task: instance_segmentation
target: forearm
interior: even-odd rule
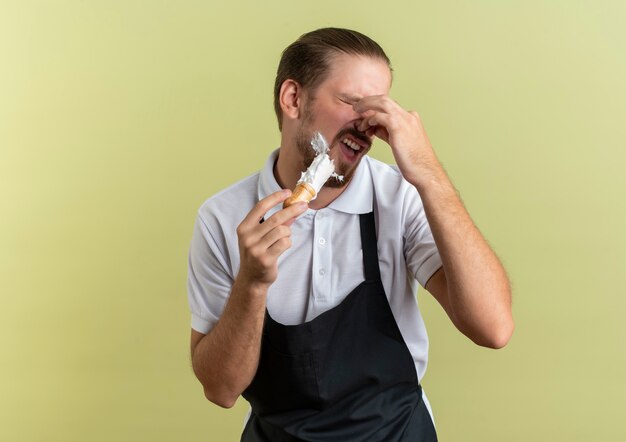
[[[259,201],[237,227],[240,262],[239,272],[235,280],[228,300],[218,322],[208,334],[203,336],[196,332],[192,332],[192,363],[194,371],[204,388],[205,396],[211,401],[223,407],[231,407],[240,395],[250,384],[256,373],[259,362],[261,341],[266,308],[266,301],[268,289],[278,276],[278,259],[291,245],[291,232],[289,225],[308,208],[306,203],[294,204],[275,213],[265,220],[265,216],[269,209],[283,202],[292,192],[288,190],[282,190],[273,193]]]
[[[427,179],[414,183],[421,196],[432,233],[441,257],[447,283],[449,312],[458,328],[477,344],[498,348],[506,344],[512,334],[513,326],[510,285],[505,271],[499,260],[475,225],[443,168],[439,166]]]
[[[364,116],[356,128],[370,136],[374,135],[388,143],[403,177],[416,187],[421,196],[434,239],[442,259],[445,278],[436,296],[458,328],[471,339],[482,345],[497,347],[504,345],[511,335],[513,327],[509,282],[503,267],[472,221],[436,156],[417,112],[407,111],[386,95],[363,97],[353,105],[355,111]]]
[[[265,311],[267,288],[241,283],[236,280],[223,313],[218,322],[210,332],[199,341],[194,350],[192,360],[194,372],[203,386],[207,399],[223,407],[230,408],[251,382],[257,370]]]

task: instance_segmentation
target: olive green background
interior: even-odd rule
[[[625,248],[626,74],[626,7],[621,1],[443,1],[367,2],[67,1],[0,1],[0,441],[237,441],[248,405],[242,399],[229,411],[207,403],[189,364],[189,316],[186,294],[187,251],[197,208],[214,192],[259,169],[280,140],[272,108],[273,78],[281,50],[304,32],[327,25],[355,28],[375,38],[390,55],[396,73],[391,95],[406,108],[419,112],[436,151],[476,222],[506,266],[513,283],[516,331],[507,348],[497,351],[478,348],[456,330],[429,294],[418,295],[431,338],[430,366],[423,383],[431,401],[441,441],[626,441]],[[377,142],[371,155],[392,162],[388,146]]]

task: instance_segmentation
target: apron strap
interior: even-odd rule
[[[359,215],[360,221],[361,240],[362,244],[363,258],[364,272],[366,281],[381,281],[377,248],[377,240],[374,213],[373,211],[369,213]]]

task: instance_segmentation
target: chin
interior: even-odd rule
[[[350,180],[345,178],[344,179],[343,181],[340,181],[334,177],[332,177],[325,183],[324,187],[329,188],[333,188],[335,189],[344,187],[348,184]]]

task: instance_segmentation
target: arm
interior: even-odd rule
[[[291,246],[289,223],[307,208],[307,204],[296,204],[274,214],[263,223],[259,224],[260,220],[270,208],[281,202],[291,194],[290,190],[275,193],[260,201],[237,228],[241,261],[240,271],[235,279],[230,295],[220,319],[209,333],[205,335],[192,329],[191,339],[192,366],[197,377],[203,386],[206,397],[212,402],[226,408],[232,407],[238,397],[251,382],[256,372],[258,364],[267,293],[269,287],[275,280],[278,274],[277,263],[278,257]]]
[[[449,180],[443,178],[439,181],[433,181],[430,186],[418,187],[424,205],[424,209],[443,263],[443,268],[436,272],[424,287],[437,299],[458,329],[478,345],[493,348],[500,348],[506,345],[512,334],[514,326],[511,309],[511,294],[509,281],[505,271],[499,260],[473,222]]]
[[[399,168],[405,179],[416,187],[423,201],[424,209],[444,266],[432,276],[425,287],[440,303],[456,327],[474,342],[483,346],[495,348],[503,347],[511,337],[514,326],[511,309],[511,293],[508,278],[502,265],[470,218],[450,180],[436,157],[417,113],[406,111],[387,96],[371,96],[362,99],[354,104],[354,109],[364,116],[358,128],[371,136],[377,136],[389,144]]]

